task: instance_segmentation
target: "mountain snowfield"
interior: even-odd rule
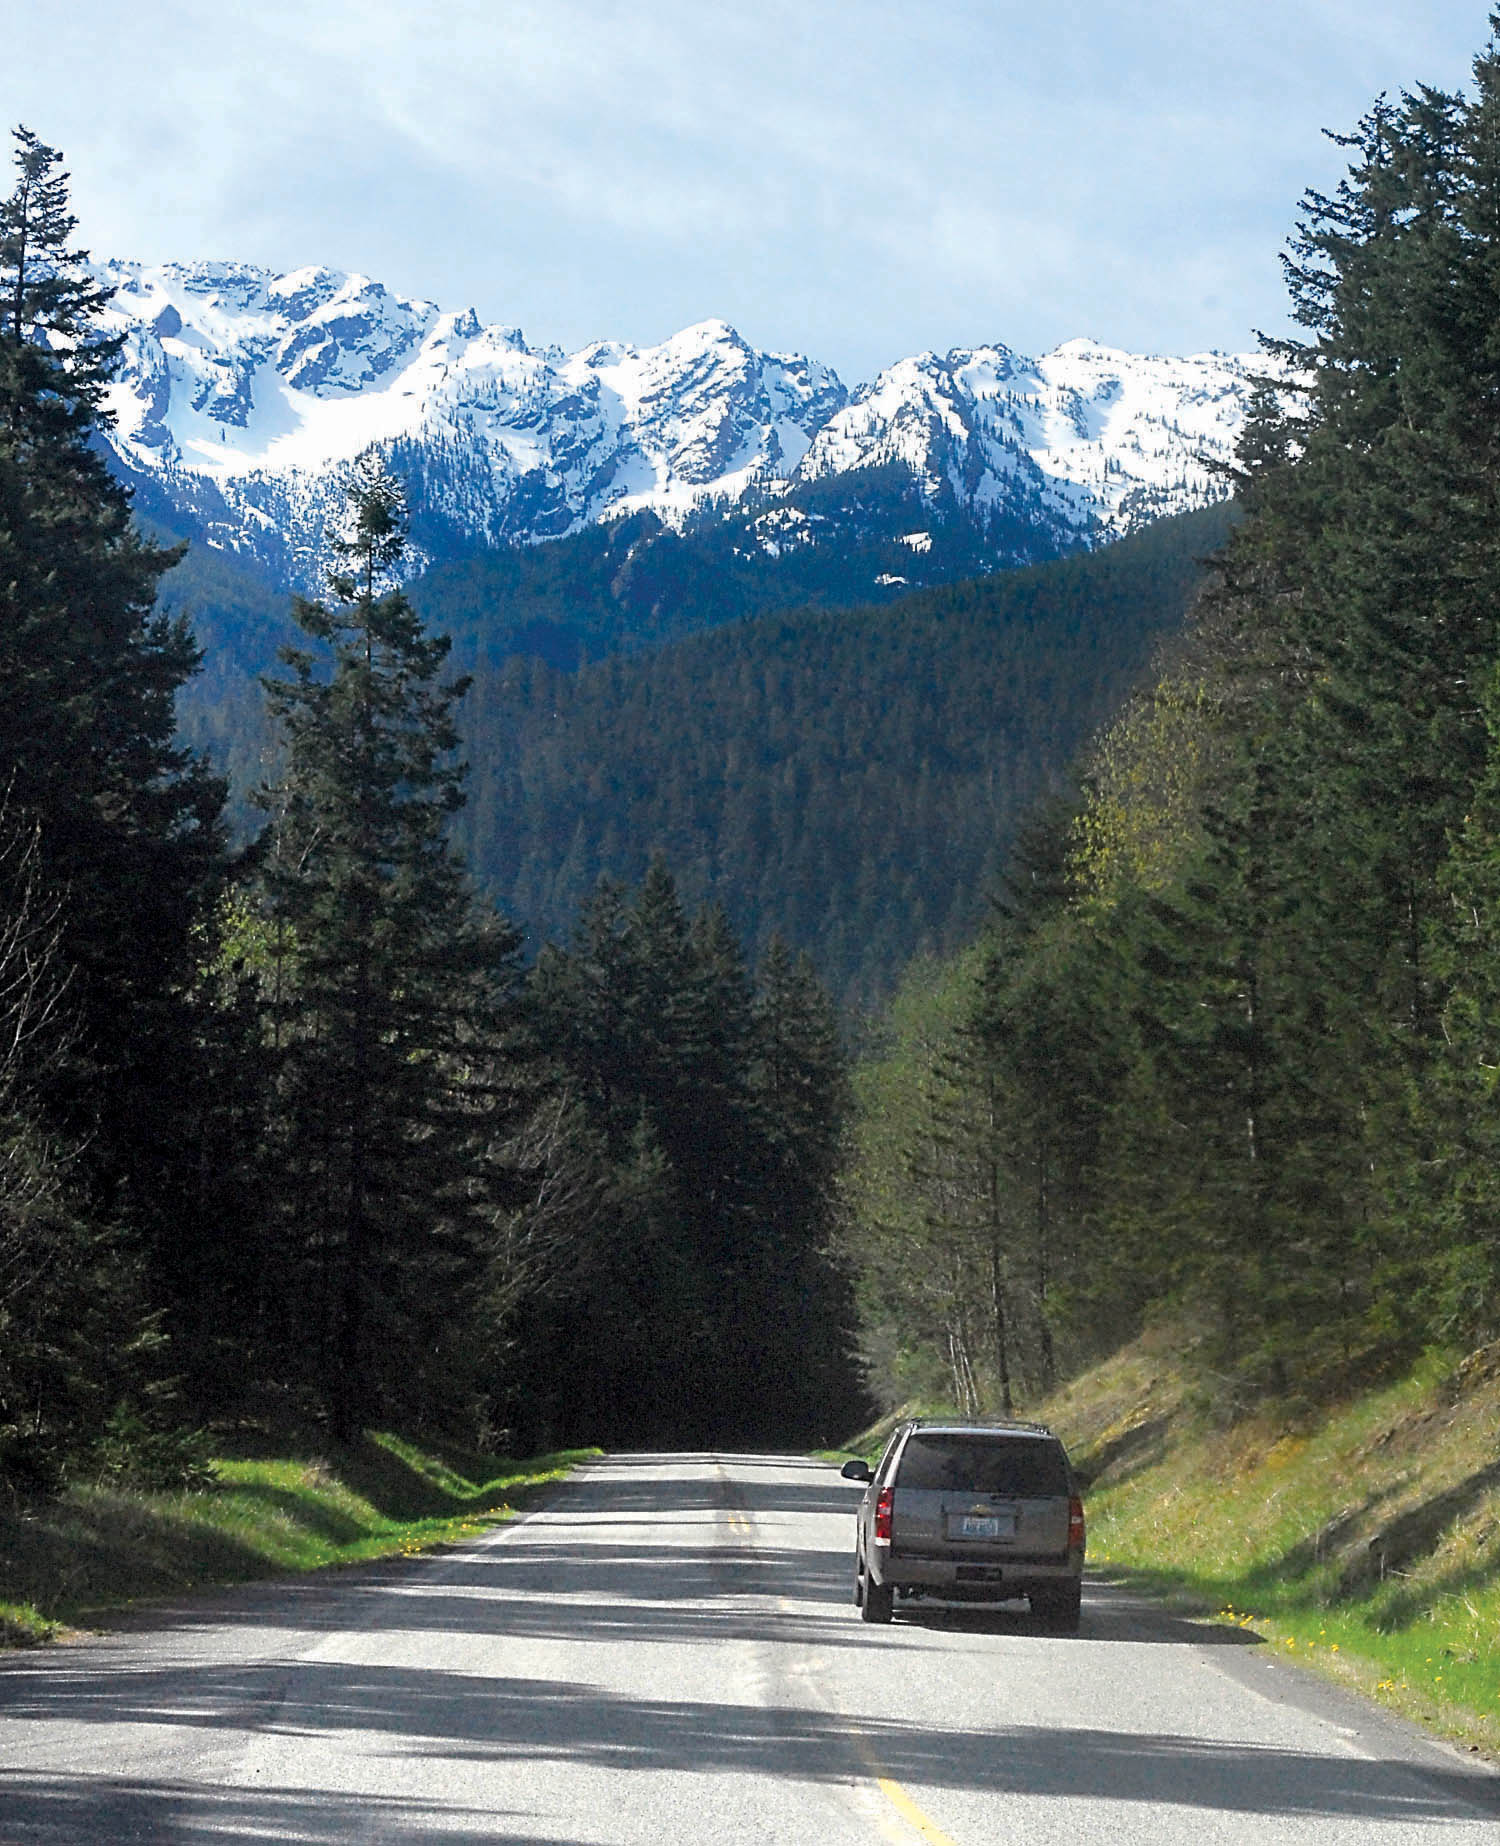
[[[111,394],[112,442],[127,471],[151,482],[207,543],[251,557],[282,584],[313,588],[320,578],[324,524],[340,506],[349,464],[374,444],[406,482],[414,507],[415,564],[468,547],[537,542],[643,508],[676,526],[720,508],[763,508],[752,529],[766,552],[815,539],[814,524],[789,500],[799,486],[892,464],[908,473],[924,500],[984,519],[1020,508],[1069,544],[1085,544],[1221,497],[1226,488],[1209,464],[1230,458],[1261,359],[1251,356],[1141,357],[1076,339],[1035,360],[996,345],[906,358],[852,391],[826,366],[803,356],[756,352],[724,321],[704,321],[651,348],[600,342],[572,354],[528,344],[519,331],[398,295],[366,277],[310,267],[284,275],[226,262],[155,266],[108,261],[98,273],[116,292],[107,318],[125,337],[124,362]]]

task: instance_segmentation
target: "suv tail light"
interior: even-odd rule
[[[874,1536],[877,1542],[889,1542],[892,1536],[893,1490],[890,1486],[885,1486],[878,1493],[874,1510]]]
[[[1080,1498],[1074,1495],[1069,1502],[1068,1545],[1070,1549],[1081,1549],[1085,1542],[1085,1523],[1083,1506]]]

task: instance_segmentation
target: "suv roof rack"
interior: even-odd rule
[[[908,1428],[931,1427],[990,1429],[1000,1429],[1051,1436],[1055,1433],[1049,1426],[1013,1417],[978,1417],[925,1415],[906,1419]]]

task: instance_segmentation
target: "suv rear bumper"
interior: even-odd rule
[[[874,1551],[867,1564],[872,1578],[879,1585],[896,1590],[923,1592],[955,1600],[1000,1601],[1027,1595],[1034,1589],[1043,1591],[1063,1589],[1082,1581],[1082,1555],[1073,1552],[1055,1562],[1027,1559],[973,1562],[885,1553],[882,1546]]]

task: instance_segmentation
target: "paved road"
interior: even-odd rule
[[[62,1650],[0,1659],[0,1841],[98,1846],[135,1842],[350,1842],[412,1846],[467,1840],[677,1846],[729,1841],[829,1846],[878,1841],[976,1846],[1250,1842],[1257,1846],[1495,1846],[1500,1780],[1281,1664],[1238,1632],[1181,1622],[1101,1587],[1088,1590],[1079,1638],[1042,1635],[1024,1615],[936,1615],[868,1629],[849,1602],[853,1489],[820,1464],[775,1457],[631,1456],[582,1469],[543,1512],[446,1555],[215,1596],[151,1614],[152,1625]]]

